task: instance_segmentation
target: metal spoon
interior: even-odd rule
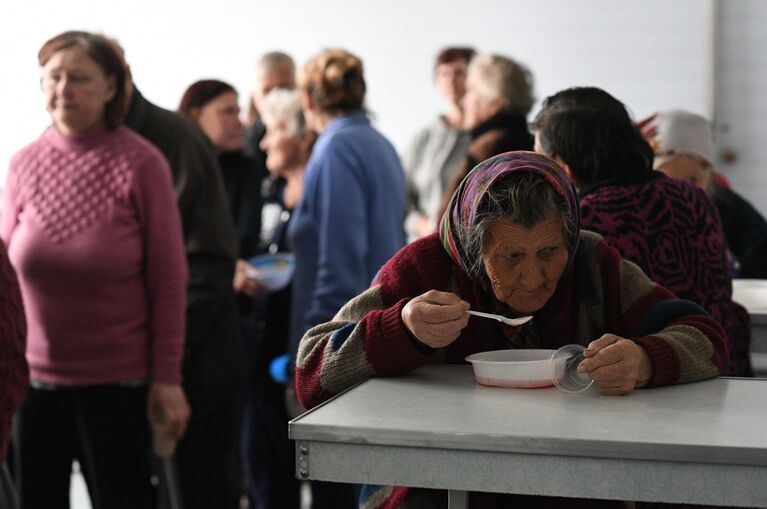
[[[481,317],[493,319],[508,325],[513,326],[518,326],[523,324],[527,322],[533,318],[532,315],[516,318],[509,318],[499,315],[481,312],[471,310],[467,310],[469,314]]]

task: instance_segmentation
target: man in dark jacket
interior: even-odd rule
[[[187,431],[176,452],[182,495],[185,508],[238,508],[240,478],[237,459],[238,443],[238,392],[242,379],[242,348],[239,335],[237,307],[232,283],[237,253],[237,239],[230,215],[217,161],[209,143],[200,130],[177,114],[160,108],[146,100],[133,85],[128,72],[128,109],[126,124],[158,147],[169,161],[182,223],[190,274],[187,309],[185,354],[183,363],[184,389],[191,405],[191,417]]]

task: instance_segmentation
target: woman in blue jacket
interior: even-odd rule
[[[298,342],[305,331],[315,325],[329,321],[347,301],[365,289],[385,262],[404,245],[405,176],[397,154],[390,142],[372,127],[363,107],[366,88],[361,59],[344,50],[325,50],[308,61],[298,79],[302,105],[308,126],[319,134],[305,172],[303,195],[294,213],[288,234],[297,261],[293,285],[293,304],[291,322],[291,346],[294,357]],[[341,507],[334,502],[330,507]]]

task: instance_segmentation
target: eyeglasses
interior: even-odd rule
[[[51,73],[43,76],[40,81],[41,88],[46,91],[53,89],[60,83],[62,79],[66,79],[67,84],[73,87],[78,87],[87,85],[92,81],[92,77],[89,75],[76,73],[70,74]]]

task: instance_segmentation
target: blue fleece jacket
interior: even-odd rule
[[[317,324],[329,321],[346,302],[368,287],[378,271],[405,243],[404,231],[405,199],[406,192],[404,172],[395,149],[372,125],[363,111],[335,118],[317,140],[305,172],[303,195],[295,211],[288,232],[292,250],[296,257],[296,270],[294,275],[291,326],[291,353],[295,359],[298,342],[305,331]]]

